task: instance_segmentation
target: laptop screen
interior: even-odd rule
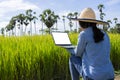
[[[52,32],[52,34],[54,41],[56,45],[71,45],[71,43],[69,37],[67,33],[56,32]]]

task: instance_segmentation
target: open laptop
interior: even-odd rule
[[[74,48],[76,47],[72,45],[70,40],[68,34],[64,32],[52,32],[52,36],[55,43],[55,45],[60,46],[64,48]]]

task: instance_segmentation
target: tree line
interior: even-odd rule
[[[34,10],[29,9],[25,11],[25,14],[22,13],[17,15],[18,16],[13,16],[10,20],[8,25],[4,28],[1,28],[1,34],[5,35],[4,34],[4,32],[12,32],[12,35],[16,35],[16,30],[18,27],[20,34],[20,35],[24,35],[26,34],[33,35],[33,27],[35,31],[34,31],[36,35],[36,22],[38,19],[40,23],[41,22],[42,29],[38,31],[41,31],[43,35],[44,30],[43,28],[43,24],[47,26],[46,27],[49,29],[45,31],[49,33],[50,33],[51,29],[54,30],[58,30],[58,20],[61,19],[60,16],[55,14],[55,12],[49,9],[44,10],[40,15],[39,13],[39,17],[36,17],[36,12],[32,11]],[[74,30],[72,30],[72,28],[74,25],[72,21],[70,19],[72,17],[77,18],[78,16],[78,12],[73,12],[75,13],[68,13],[67,16],[63,15],[62,18],[63,23],[64,31],[69,31],[67,30],[66,29],[66,19],[69,19],[69,20],[68,24],[70,28],[70,32],[78,32],[77,22],[75,23],[75,27],[76,26]],[[114,23],[115,23],[114,27],[106,27],[103,26],[103,29],[106,31],[108,31],[108,28],[109,28],[109,32],[116,33],[120,33],[120,23],[118,23],[118,18],[113,18]],[[103,12],[104,7],[105,8],[103,4],[99,4],[97,7],[99,11],[100,19],[103,20],[105,19],[103,18],[107,15]],[[112,24],[112,20],[108,20],[106,21],[110,24]],[[56,27],[54,28],[51,27],[55,24],[56,24]],[[29,27],[28,33],[27,31],[27,27]],[[12,30],[15,29],[15,31]],[[24,31],[23,29],[24,26]]]
[[[108,19],[107,21],[109,24],[109,26],[108,27],[104,26],[106,27],[103,26],[103,29],[106,31],[108,31],[112,33],[120,33],[120,23],[118,23],[118,18],[114,17],[116,18],[113,18],[113,21]],[[100,19],[103,20],[105,19],[103,18],[107,15],[103,12],[103,9],[106,7],[102,4],[100,4],[97,6],[100,13]],[[110,26],[113,22],[115,25],[111,26]],[[109,28],[109,29],[108,30],[108,28]]]
[[[31,30],[28,30],[28,34],[31,35],[32,35],[33,31],[32,33],[33,29],[31,28],[34,28],[35,32],[36,35],[36,21],[39,19],[40,22],[42,22],[41,27],[42,25],[42,29],[40,30],[43,34],[44,29],[43,31],[43,24],[45,24],[48,29],[49,34],[50,32],[50,30],[53,25],[56,24],[56,28],[52,28],[52,29],[57,30],[58,28],[57,29],[58,23],[58,19],[60,19],[59,15],[56,15],[54,11],[52,11],[49,9],[44,10],[41,14],[40,13],[38,19],[36,16],[36,12],[32,11],[34,10],[28,9],[30,10],[26,10],[25,14],[22,13],[16,16],[13,16],[9,22],[9,23],[6,27],[1,29],[1,32],[4,36],[4,31],[8,32],[12,32],[13,35],[16,35],[16,29],[17,27],[20,31],[20,34],[23,35],[25,35],[27,33],[26,31],[28,26],[30,29]],[[69,17],[77,16],[78,14],[76,11],[74,14],[70,13],[66,16],[64,16],[63,14],[62,19],[64,26],[64,31],[66,31],[65,21],[66,19],[64,18]],[[69,24],[72,29],[73,24],[71,20],[70,20]],[[23,27],[25,27],[24,31],[23,28]],[[33,22],[34,24],[34,25],[32,24]],[[15,31],[12,30],[15,29]]]

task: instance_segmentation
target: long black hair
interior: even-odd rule
[[[85,28],[92,27],[93,35],[93,36],[95,43],[97,43],[101,42],[104,38],[104,34],[101,30],[97,28],[96,23],[86,22],[79,21],[79,25],[83,28]]]

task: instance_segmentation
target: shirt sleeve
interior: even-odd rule
[[[82,55],[84,52],[86,45],[85,36],[84,32],[81,32],[78,38],[77,48],[76,46],[75,51],[75,56],[79,56],[82,57]]]

